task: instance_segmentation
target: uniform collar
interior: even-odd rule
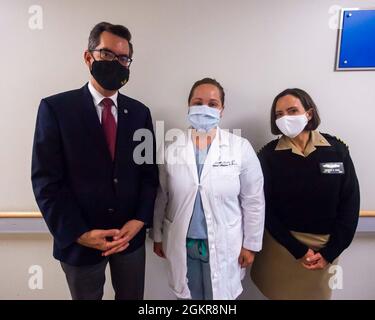
[[[287,150],[291,149],[292,153],[305,157],[309,156],[310,154],[316,150],[316,147],[322,147],[331,146],[331,145],[326,139],[319,131],[315,130],[313,130],[310,134],[310,138],[308,142],[304,153],[301,152],[295,145],[290,138],[284,135],[280,138],[277,145],[274,151]]]

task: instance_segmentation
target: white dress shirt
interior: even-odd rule
[[[105,98],[102,94],[95,89],[91,82],[88,83],[88,88],[93,98],[93,100],[99,119],[100,123],[101,123],[103,107],[100,102]],[[113,105],[111,110],[117,124],[117,113],[118,115],[117,106],[117,102],[118,92],[115,93],[115,94],[109,97],[113,102]]]

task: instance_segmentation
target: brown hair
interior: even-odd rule
[[[271,113],[270,117],[271,129],[272,134],[277,135],[282,134],[276,124],[276,105],[279,99],[287,95],[291,95],[299,99],[306,112],[307,111],[312,110],[312,117],[309,121],[304,130],[313,130],[317,129],[321,122],[316,104],[308,93],[301,89],[294,88],[292,89],[287,89],[282,92],[275,97],[271,109]]]
[[[106,31],[110,33],[125,39],[127,40],[129,44],[130,52],[129,54],[131,59],[133,52],[133,46],[131,42],[131,38],[132,38],[130,31],[125,26],[119,25],[114,25],[110,23],[106,22],[100,22],[94,26],[90,33],[88,43],[88,50],[95,50],[96,48],[100,43],[100,37],[103,32]]]
[[[188,100],[189,104],[191,100],[195,89],[199,86],[205,84],[210,84],[218,88],[218,89],[220,93],[220,97],[222,105],[224,106],[225,97],[225,93],[223,88],[219,82],[214,79],[210,78],[204,78],[194,83],[194,84],[191,89],[189,95]]]

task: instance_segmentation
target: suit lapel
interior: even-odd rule
[[[87,85],[83,86],[83,93],[81,105],[82,107],[81,117],[93,141],[94,141],[94,145],[98,147],[100,151],[104,156],[107,161],[112,162],[112,161],[105,138],[103,130],[94,104],[93,99]]]
[[[134,131],[134,126],[131,124],[135,123],[135,115],[129,103],[127,102],[126,97],[119,93],[118,98],[118,116],[117,129],[116,152],[116,160],[121,154],[125,153],[132,157],[132,149],[126,150],[126,148],[132,148],[132,143]]]
[[[83,88],[83,94],[81,103],[82,109],[81,115],[83,122],[96,146],[100,149],[101,154],[103,154],[107,162],[109,162],[112,166],[112,161],[103,130],[90,92],[87,84]],[[134,110],[132,109],[125,96],[119,93],[117,99],[118,109],[116,143],[115,164],[120,154],[124,154],[124,152],[132,158],[132,150],[126,150],[126,148],[133,148],[131,143],[133,136],[134,127],[132,124],[135,120]]]

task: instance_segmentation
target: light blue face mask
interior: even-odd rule
[[[207,132],[213,128],[217,126],[220,120],[220,111],[216,108],[205,105],[198,105],[189,107],[188,120],[191,125],[195,129],[199,132]]]

